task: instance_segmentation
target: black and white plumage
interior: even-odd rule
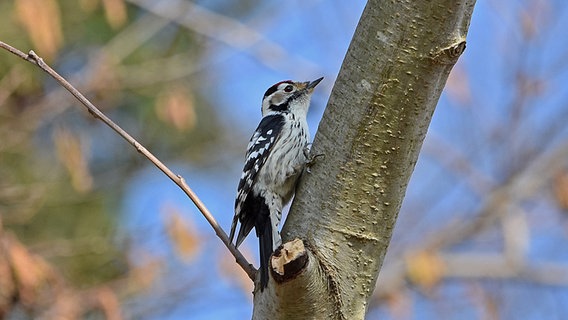
[[[260,277],[261,291],[268,285],[268,263],[271,255],[281,244],[281,238],[278,228],[281,217],[282,209],[294,194],[296,183],[304,168],[306,161],[306,149],[310,140],[306,117],[314,87],[324,78],[309,82],[302,82],[282,81],[269,88],[264,95],[262,105],[262,120],[252,136],[247,148],[245,164],[238,188],[235,204],[235,212],[230,233],[230,240],[233,241],[238,220],[241,224],[235,243],[237,248],[254,227],[259,240],[260,260]]]

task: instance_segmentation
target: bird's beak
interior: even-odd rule
[[[323,79],[323,77],[320,78],[315,80],[307,83],[306,88],[306,90],[313,90]]]

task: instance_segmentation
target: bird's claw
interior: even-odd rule
[[[303,150],[304,155],[306,159],[305,165],[306,169],[306,172],[311,173],[311,168],[318,160],[318,158],[325,158],[325,154],[321,154],[311,155],[310,153],[310,149],[311,143],[307,143]]]

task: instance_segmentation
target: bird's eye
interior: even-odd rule
[[[291,85],[289,85],[285,87],[284,90],[285,92],[289,92],[293,91],[293,86]]]

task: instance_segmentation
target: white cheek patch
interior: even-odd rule
[[[285,102],[286,98],[282,93],[278,92],[274,94],[270,100],[270,105],[279,105]]]

